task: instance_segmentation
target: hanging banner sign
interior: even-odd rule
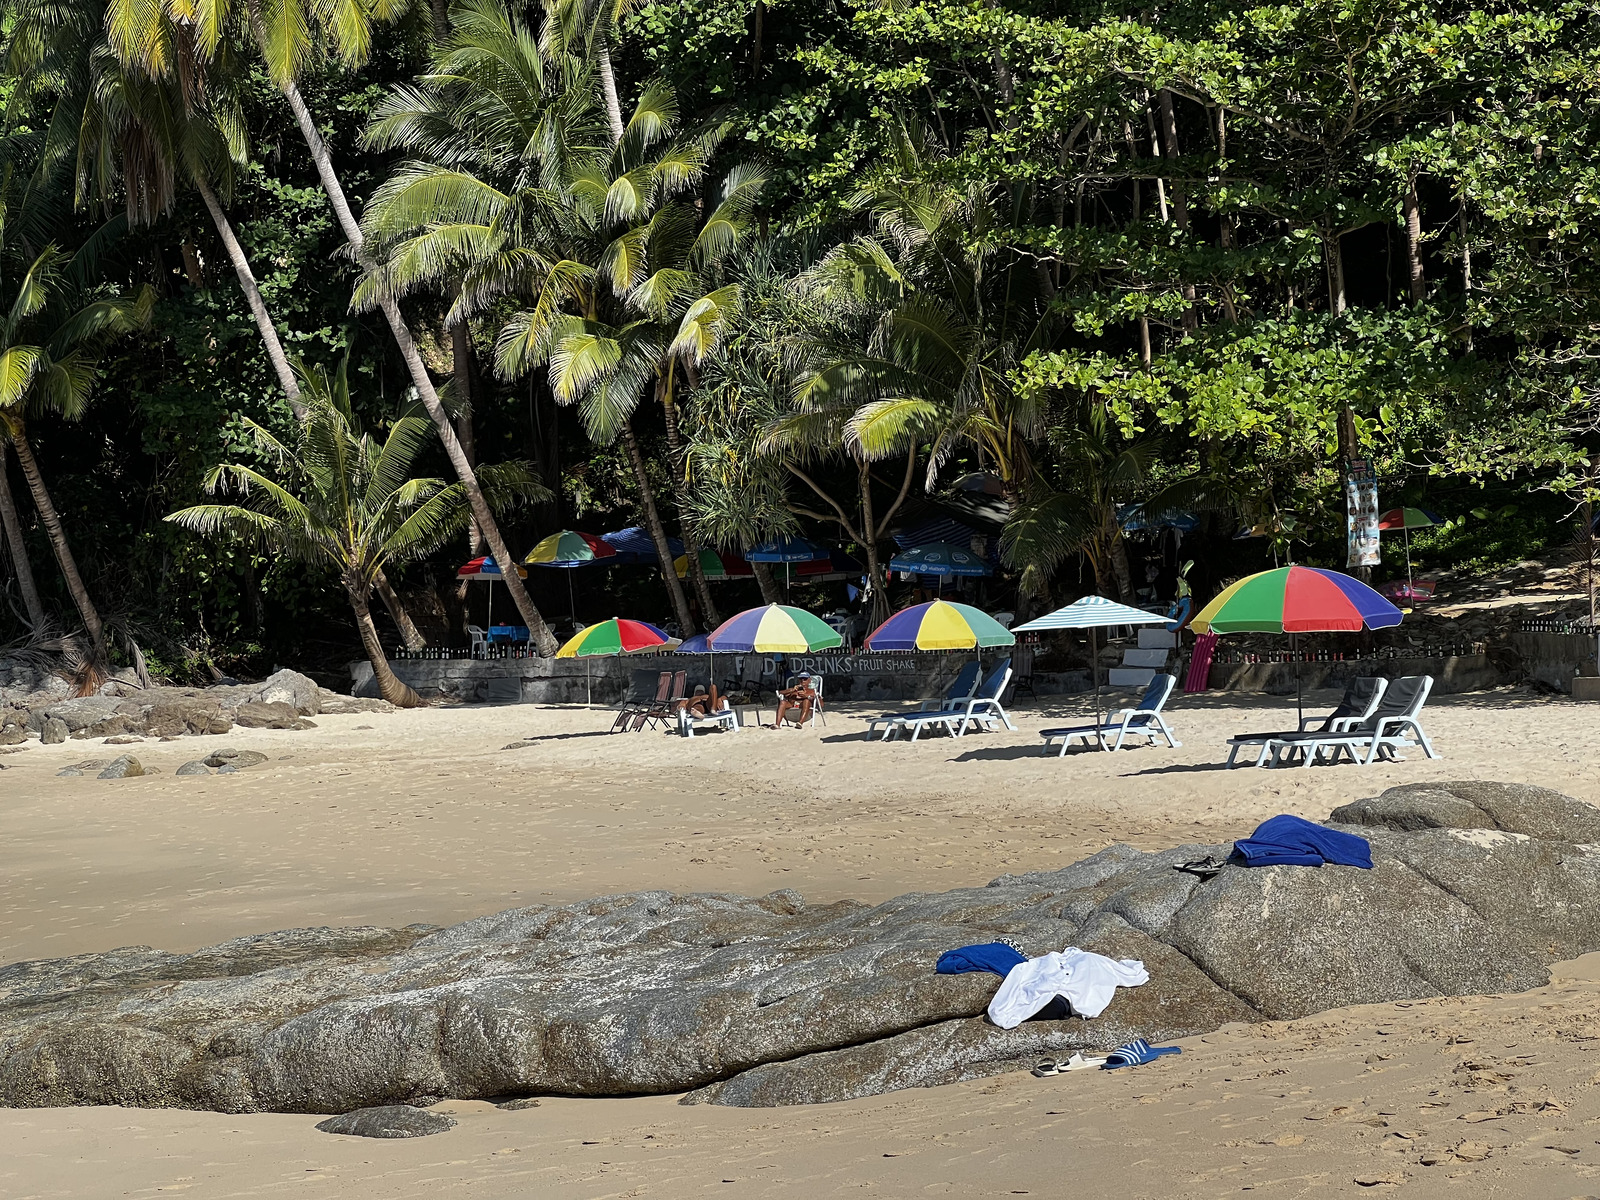
[[[1347,567],[1370,567],[1381,562],[1377,479],[1371,460],[1351,458],[1346,464],[1347,538]]]

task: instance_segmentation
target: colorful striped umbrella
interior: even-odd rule
[[[1432,527],[1444,524],[1444,518],[1428,510],[1412,507],[1390,509],[1379,516],[1378,527],[1382,531],[1390,531]]]
[[[1198,633],[1273,632],[1293,635],[1303,632],[1344,631],[1390,627],[1400,623],[1404,613],[1373,589],[1350,576],[1334,571],[1292,565],[1248,576],[1225,589],[1198,614],[1190,626]],[[1296,657],[1297,710],[1304,718],[1299,663]]]
[[[566,658],[615,655],[673,647],[679,644],[661,629],[646,622],[617,618],[613,618],[587,627],[558,649],[557,658]]]
[[[1190,626],[1198,633],[1261,632],[1290,633],[1330,631],[1358,631],[1364,628],[1384,628],[1399,624],[1403,616],[1400,610],[1370,587],[1348,575],[1326,570],[1293,565],[1251,575],[1229,586],[1200,611]]]
[[[865,639],[864,646],[870,651],[958,650],[1015,645],[1015,635],[992,617],[969,605],[938,600],[909,607],[891,616]]]
[[[465,580],[483,580],[489,582],[487,626],[492,627],[493,581],[504,579],[504,574],[492,555],[485,555],[472,560],[457,569],[457,578]],[[515,569],[520,578],[527,578],[527,572],[522,566],[516,566]]]
[[[748,562],[729,555],[724,555],[709,547],[704,547],[698,552],[702,573],[707,581],[719,581],[738,577],[749,578],[754,574]],[[689,559],[686,553],[677,557],[674,562],[676,573],[681,580],[688,577]]]
[[[503,580],[504,574],[492,555],[486,555],[474,559],[457,569],[457,578],[468,580]],[[516,568],[519,577],[527,578],[527,572],[520,566]]]
[[[617,557],[617,550],[599,536],[571,530],[564,530],[545,537],[523,560],[526,564],[569,569],[586,565],[601,559]]]
[[[1427,528],[1445,524],[1444,519],[1428,510],[1410,507],[1388,510],[1379,517],[1378,527],[1380,531],[1399,530],[1403,532],[1407,569],[1407,594],[1412,597],[1415,593],[1409,543],[1409,530],[1413,528]]]
[[[715,652],[764,653],[803,653],[840,646],[843,640],[839,632],[811,613],[791,606],[773,604],[744,611],[730,618],[706,637],[708,647]]]
[[[572,569],[588,565],[600,560],[617,558],[617,550],[600,537],[577,531],[565,530],[548,536],[535,546],[525,558],[524,563],[552,568]],[[575,622],[575,593],[572,577],[569,573],[569,614]]]

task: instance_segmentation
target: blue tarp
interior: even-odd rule
[[[655,545],[648,531],[637,526],[599,535],[617,551],[616,557],[603,560],[607,564],[639,564],[658,565],[658,558]],[[684,554],[684,547],[679,539],[668,537],[668,544],[673,557]]]
[[[1243,857],[1246,866],[1291,865],[1320,866],[1327,863],[1373,869],[1369,842],[1359,836],[1334,830],[1291,815],[1279,815],[1264,821],[1248,838],[1234,842],[1235,851]]]

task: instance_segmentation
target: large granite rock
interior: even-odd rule
[[[276,672],[254,688],[249,695],[249,701],[262,704],[287,704],[299,716],[316,716],[321,710],[318,685],[308,677],[288,669],[284,669]]]
[[[689,1100],[752,1106],[830,1101],[1010,1070],[1041,1050],[1104,1049],[1136,1036],[1168,1040],[1238,1021],[1292,1018],[1335,1005],[1527,988],[1546,981],[1550,962],[1600,947],[1600,851],[1595,810],[1559,795],[1479,782],[1398,789],[1340,812],[1373,842],[1375,869],[1228,866],[1206,881],[1172,869],[1183,860],[1229,849],[1194,845],[1153,854],[1118,845],[1062,870],[1001,877],[987,887],[901,896],[880,905],[809,905],[791,891],[762,897],[646,892],[563,906],[517,909],[446,928],[299,930],[238,940],[188,955],[136,948],[0,968],[0,1105],[103,1104],[332,1113],[446,1097],[690,1093]],[[1039,1020],[1002,1032],[981,1018],[998,982],[992,974],[937,976],[932,966],[945,948],[1010,936],[1032,955],[1069,945],[1145,960],[1152,981],[1121,992],[1098,1019]]]
[[[419,1108],[407,1105],[395,1105],[361,1109],[330,1118],[317,1124],[317,1130],[333,1134],[379,1138],[413,1138],[444,1132],[457,1124],[453,1117],[443,1114],[431,1113]]]
[[[157,694],[145,711],[146,731],[153,736],[174,737],[186,734],[205,734],[216,735],[230,732],[233,723],[218,701],[202,694]]]

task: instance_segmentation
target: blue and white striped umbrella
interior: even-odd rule
[[[1145,624],[1165,624],[1170,618],[1125,605],[1097,595],[1089,595],[1049,614],[1013,628],[1012,632],[1028,632],[1067,629],[1078,629]]]

